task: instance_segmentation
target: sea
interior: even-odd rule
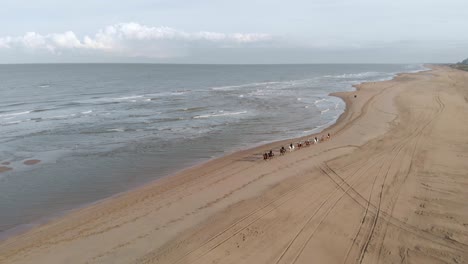
[[[319,132],[336,121],[345,108],[343,100],[328,95],[333,92],[354,90],[353,85],[365,82],[387,80],[402,72],[414,72],[426,70],[422,64],[326,64],[296,65],[200,65],[156,64],[24,64],[20,65],[0,65],[0,165],[11,170],[0,173],[0,237],[5,237],[21,229],[28,228],[76,208],[87,205],[169,175],[177,171],[232,152],[270,142]],[[26,165],[25,160],[41,160],[36,165]]]

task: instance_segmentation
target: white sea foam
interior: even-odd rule
[[[391,73],[375,72],[362,72],[360,73],[341,74],[339,75],[326,75],[323,77],[329,78],[348,79],[355,78],[359,78],[359,79],[367,77],[374,77],[383,75],[384,76],[392,75]]]
[[[189,93],[192,91],[190,90],[180,90],[176,91],[169,91],[156,93],[152,93],[141,95],[142,96],[137,98],[139,98],[143,97],[142,101],[151,101],[156,100],[160,98],[167,97],[184,95]]]
[[[209,89],[213,90],[224,91],[235,90],[239,88],[253,87],[265,85],[278,84],[283,82],[258,82],[256,83],[251,83],[239,85],[235,85],[225,86],[213,87]]]
[[[227,116],[241,115],[247,113],[247,111],[231,112],[221,112],[220,110],[220,113],[212,114],[201,115],[193,117],[194,119],[198,119],[214,117]]]
[[[123,128],[112,128],[114,129],[109,129],[106,131],[111,132],[123,132],[126,130]]]
[[[270,94],[273,92],[270,90],[260,89],[256,89],[256,90],[249,93],[247,94],[250,96],[258,96],[262,97]],[[276,92],[275,94],[277,94]]]
[[[13,121],[4,123],[2,124],[6,125],[12,125],[21,123],[21,121]]]
[[[8,122],[0,123],[0,125],[14,125],[24,123],[32,120],[30,119],[26,119],[22,120],[10,121]]]
[[[328,109],[322,110],[321,109],[321,114],[328,112],[330,109],[326,108]]]
[[[314,104],[317,104],[321,102],[327,101],[327,99],[317,99],[319,100],[315,100]]]
[[[59,120],[68,119],[68,118],[76,116],[76,114],[70,114],[68,115],[60,115],[48,117],[47,117],[41,119],[48,120]]]
[[[81,114],[88,114],[93,112],[94,111],[91,110],[87,111],[81,112]]]
[[[19,112],[15,113],[5,114],[0,115],[0,117],[7,117],[16,116],[23,115],[31,113],[31,111],[25,111],[23,112]]]
[[[123,103],[131,101],[134,101],[138,99],[142,99],[146,96],[142,95],[135,95],[131,96],[113,97],[103,97],[80,100],[71,103],[72,105],[89,104],[93,104],[99,105],[103,104],[116,103]]]
[[[113,98],[111,99],[118,100],[130,100],[134,99],[141,98],[144,96],[142,95],[135,95],[133,96],[127,96],[123,97]]]

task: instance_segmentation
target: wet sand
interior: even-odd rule
[[[36,159],[32,159],[30,160],[25,160],[23,163],[23,164],[28,165],[34,165],[40,163],[41,161]]]
[[[7,166],[11,164],[10,162],[2,162],[1,165],[6,165],[4,166],[0,166],[0,173],[8,172],[9,171],[13,170],[13,168]],[[41,160],[35,159],[30,159],[32,160],[27,160],[23,161],[23,164],[28,166],[35,165],[41,162]]]
[[[52,222],[4,241],[0,245],[0,263],[269,263],[468,263],[468,86],[468,73],[446,67],[434,66],[432,71],[413,74],[403,74],[390,81],[361,84],[356,92],[336,94],[347,102],[347,110],[333,126],[321,134],[331,133],[332,139],[278,157],[278,149],[289,144],[291,140],[274,143],[228,155],[159,180],[144,187],[74,212]],[[260,154],[268,149],[276,149],[277,156],[265,162]]]
[[[0,166],[0,173],[5,172],[12,170],[12,168],[5,166]],[[3,164],[6,165],[8,164]]]

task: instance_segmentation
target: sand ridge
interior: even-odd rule
[[[361,84],[356,92],[336,94],[347,102],[347,110],[335,125],[325,131],[332,134],[331,140],[264,161],[261,155],[265,150],[278,149],[289,144],[291,140],[273,143],[253,149],[238,152],[187,170],[144,187],[72,213],[62,218],[18,236],[9,239],[0,244],[0,263],[7,263],[298,263],[468,263],[468,257],[468,151],[468,73],[434,65],[432,71],[400,75],[391,81]]]

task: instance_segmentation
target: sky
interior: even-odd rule
[[[107,0],[0,0],[0,59],[0,63],[110,62],[179,63],[435,63],[456,62],[468,57],[468,1],[464,0],[252,0],[151,0],[113,1]]]

